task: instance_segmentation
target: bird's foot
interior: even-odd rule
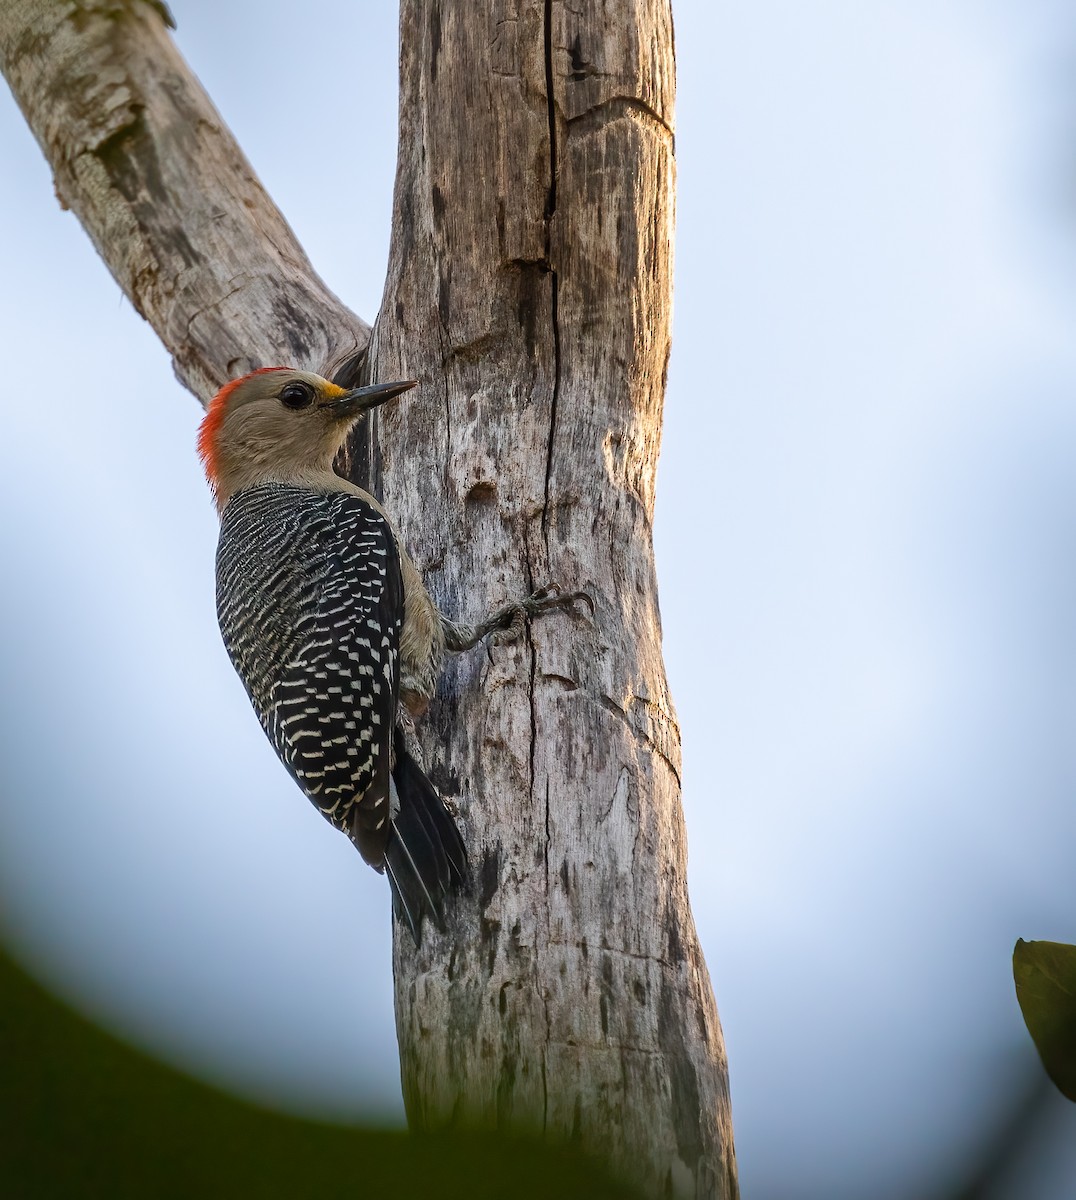
[[[501,615],[501,626],[494,638],[495,645],[510,644],[518,640],[525,628],[527,620],[554,610],[571,607],[577,602],[586,603],[593,617],[595,611],[593,601],[587,593],[582,591],[565,592],[555,583],[539,589],[524,599],[506,607]]]

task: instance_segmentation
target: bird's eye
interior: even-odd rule
[[[306,408],[313,402],[315,395],[313,387],[306,382],[298,381],[287,384],[281,391],[279,397],[282,403],[289,409],[296,410]]]

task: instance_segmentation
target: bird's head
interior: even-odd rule
[[[316,374],[283,367],[263,368],[225,385],[212,400],[199,429],[198,450],[220,510],[239,489],[267,482],[313,484],[331,471],[332,463],[352,424],[364,413],[416,385],[414,381],[402,381],[346,390]]]

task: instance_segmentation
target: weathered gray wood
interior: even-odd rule
[[[439,0],[403,0],[400,149],[388,283],[370,352],[373,375],[418,378],[422,389],[381,419],[384,494],[437,598],[451,614],[469,614],[552,580],[591,593],[597,615],[559,613],[534,624],[525,643],[463,658],[449,672],[426,732],[428,766],[462,812],[479,893],[446,937],[429,936],[417,954],[405,931],[396,930],[396,1006],[406,1104],[413,1124],[432,1129],[462,1120],[504,1128],[535,1128],[577,1139],[627,1170],[655,1195],[732,1197],[737,1191],[723,1042],[713,996],[688,905],[678,729],[664,674],[651,540],[654,487],[669,339],[673,205],[673,56],[671,15],[666,0],[612,0],[574,7],[556,0],[499,0],[483,7]]]
[[[661,1195],[733,1198],[737,1191],[723,1044],[709,981],[687,902],[678,730],[664,675],[651,541],[654,481],[669,342],[673,177],[673,50],[668,0],[601,0],[573,9],[561,0],[403,0],[400,152],[390,269],[366,373],[420,378],[422,390],[383,417],[384,496],[445,610],[462,617],[553,580],[589,591],[597,610],[549,615],[520,644],[462,658],[449,670],[423,736],[433,776],[459,807],[475,866],[476,896],[460,904],[449,938],[429,930],[418,953],[405,933],[396,940],[397,1016],[405,1097],[412,1125],[429,1129],[462,1121],[574,1138]],[[5,0],[0,6],[0,63],[55,172],[59,197],[79,215],[110,269],[173,354],[178,375],[204,400],[226,378],[267,362],[354,373],[369,330],[326,290],[167,35],[158,6],[143,0]]]
[[[335,370],[366,347],[370,329],[327,289],[174,44],[160,6],[141,0],[4,0],[0,5],[0,67],[54,172],[57,196],[63,205],[74,210],[130,302],[153,326],[172,355],[177,376],[204,402],[226,381],[259,365],[286,363],[309,369]]]

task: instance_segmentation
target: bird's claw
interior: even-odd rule
[[[499,631],[495,635],[493,640],[496,645],[509,645],[519,640],[525,628],[528,611],[525,607],[526,601],[512,606],[510,611],[506,616],[507,624]]]
[[[558,608],[570,607],[577,601],[585,602],[593,618],[595,612],[595,606],[589,594],[583,591],[564,592],[558,583],[553,583],[539,589],[521,603],[528,615],[532,615]]]
[[[552,583],[537,590],[529,596],[511,606],[505,615],[505,625],[494,637],[495,644],[502,645],[515,643],[523,634],[527,619],[557,609],[570,607],[578,601],[585,602],[593,618],[595,611],[593,600],[585,591],[564,592],[558,584]]]

